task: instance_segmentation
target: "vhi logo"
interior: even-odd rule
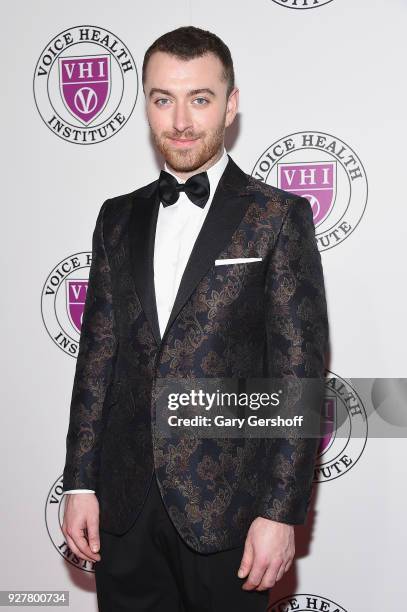
[[[355,465],[360,458],[365,448],[368,435],[368,423],[366,410],[360,397],[355,388],[346,380],[328,370],[325,381],[325,394],[321,421],[322,427],[322,432],[314,474],[314,481],[319,483],[331,481],[348,473]]]
[[[135,63],[129,50],[119,38],[107,30],[92,26],[78,26],[64,31],[51,40],[41,54],[35,69],[34,80],[34,95],[38,111],[49,129],[65,140],[78,144],[94,144],[108,139],[122,128],[130,117],[136,102],[138,90],[138,78]]]
[[[317,8],[321,6],[325,5],[331,2],[333,0],[273,0],[275,3],[287,8],[294,9],[310,9]]]
[[[44,325],[53,342],[62,350],[73,357],[77,357],[79,347],[79,343],[83,313],[88,285],[89,272],[92,256],[92,252],[81,252],[67,257],[56,265],[47,277],[42,290],[41,301],[41,309]]]
[[[322,612],[347,612],[344,607],[329,599],[321,595],[301,593],[292,595],[271,603],[270,607],[267,608],[267,612],[287,612],[291,611],[302,612],[313,612],[317,611]]]
[[[290,192],[307,198],[311,204],[316,231],[316,240],[321,251],[337,246],[351,234],[361,220],[367,203],[368,187],[366,175],[362,162],[353,149],[339,138],[322,132],[304,131],[285,136],[267,148],[257,161],[251,174],[256,178]]]

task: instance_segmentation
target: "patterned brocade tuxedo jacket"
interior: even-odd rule
[[[153,423],[154,389],[158,379],[301,377],[323,378],[328,338],[328,323],[321,258],[317,247],[312,212],[308,200],[265,184],[242,171],[230,157],[220,180],[211,205],[188,262],[162,339],[160,335],[154,289],[153,261],[155,229],[159,206],[158,180],[131,193],[104,201],[93,232],[92,257],[71,401],[63,489],[94,489],[100,503],[100,528],[115,534],[123,534],[134,524],[146,498],[152,477],[156,477],[169,516],[186,544],[204,554],[243,545],[249,526],[257,515],[291,524],[304,524],[310,500],[318,438],[207,438],[191,436],[159,436]],[[256,261],[215,265],[217,259],[262,258]]]

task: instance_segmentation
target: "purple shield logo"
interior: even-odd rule
[[[105,108],[109,98],[111,89],[110,55],[99,55],[95,56],[65,57],[59,58],[59,79],[62,98],[68,111],[84,125],[89,125]]]
[[[336,161],[330,161],[328,162],[306,162],[298,164],[294,163],[278,164],[278,187],[285,190],[307,198],[311,204],[315,227],[327,218],[334,205],[336,194]]]
[[[335,438],[336,409],[336,398],[330,397],[332,398],[325,398],[323,406],[321,421],[321,439],[318,450],[318,454],[321,455],[328,450],[328,449],[332,444]]]
[[[67,310],[68,316],[71,323],[80,335],[82,322],[84,307],[88,286],[88,280],[76,279],[68,279],[66,282]]]

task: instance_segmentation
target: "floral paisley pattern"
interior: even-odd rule
[[[211,266],[197,284],[159,344],[157,342],[135,286],[130,251],[132,237],[128,231],[131,212],[141,197],[153,199],[157,181],[130,194],[105,201],[100,209],[93,236],[93,251],[71,402],[63,489],[94,488],[100,502],[100,527],[113,533],[124,533],[131,527],[142,507],[152,477],[156,477],[165,504],[176,529],[187,544],[199,552],[214,552],[243,544],[251,522],[257,515],[292,524],[304,523],[309,505],[318,439],[232,438],[163,437],[155,425],[159,381],[225,377],[306,377],[319,378],[323,386],[325,354],[328,348],[328,322],[321,257],[316,244],[311,206],[307,200],[265,184],[241,171],[231,159],[221,179],[216,198],[229,194],[247,203],[244,214],[216,258],[262,257],[259,262]]]

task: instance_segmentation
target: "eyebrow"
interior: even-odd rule
[[[191,90],[187,93],[188,98],[189,97],[202,93],[206,93],[210,95],[215,96],[216,95],[212,89],[208,88],[201,88],[197,89]],[[149,93],[149,98],[151,98],[155,93],[159,93],[174,97],[174,95],[169,91],[164,89],[156,88],[152,88]]]

